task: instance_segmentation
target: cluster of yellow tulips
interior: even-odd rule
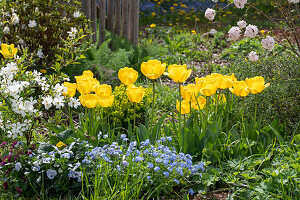
[[[168,72],[165,72],[166,68],[166,64],[156,60],[150,60],[146,62],[141,63],[141,72],[148,78],[154,80],[158,78],[163,74],[167,75],[175,82],[179,84],[180,95],[184,99],[176,102],[176,109],[182,114],[186,114],[190,112],[190,107],[198,110],[204,108],[206,103],[206,98],[216,94],[218,89],[229,89],[234,94],[240,97],[246,97],[249,93],[256,94],[261,92],[270,85],[265,83],[264,78],[260,76],[247,79],[244,81],[237,81],[237,80],[233,73],[231,76],[216,73],[200,78],[195,78],[195,84],[189,84],[185,86],[180,85],[187,80],[191,74],[192,70],[188,69],[186,65],[168,65]],[[68,88],[67,92],[63,94],[72,97],[76,94],[76,89],[80,92],[81,96],[79,98],[82,105],[88,108],[94,108],[99,105],[102,107],[108,107],[112,105],[114,101],[114,95],[112,95],[112,89],[110,85],[100,85],[99,81],[93,78],[93,73],[90,71],[84,71],[81,76],[76,76],[76,83],[65,82],[64,86]],[[118,75],[121,82],[126,85],[126,90],[129,101],[135,103],[141,102],[145,93],[145,89],[142,87],[136,87],[134,84],[138,77],[138,72],[132,68],[125,67],[119,70]]]
[[[18,49],[14,47],[14,44],[9,45],[7,44],[1,44],[1,48],[0,52],[3,56],[5,58],[13,58],[17,53]]]
[[[80,103],[85,107],[90,108],[94,108],[98,106],[99,105],[102,107],[108,107],[112,105],[114,101],[114,95],[112,95],[112,90],[111,86],[106,84],[100,85],[99,81],[97,79],[93,78],[93,73],[88,70],[83,72],[84,73],[80,76],[75,76],[76,82],[77,83],[74,83],[64,82],[64,86],[67,87],[67,91],[62,95],[73,97],[75,94],[77,89],[81,95],[79,97]],[[90,93],[93,92],[95,93]]]

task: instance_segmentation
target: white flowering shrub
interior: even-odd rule
[[[280,23],[275,22],[279,20],[273,20],[272,17],[267,15],[264,11],[259,9],[255,3],[244,0],[231,0],[228,4],[233,4],[236,8],[243,9],[246,7],[254,9],[257,13],[263,16],[273,24],[281,33],[285,38],[291,50],[299,57],[300,55],[300,44],[299,40],[300,36],[300,32],[298,31],[299,15],[295,14],[288,14],[291,13],[298,13],[298,9],[297,5],[299,2],[299,0],[274,0],[270,1],[271,5],[279,11],[281,15],[282,19],[286,26],[285,25],[284,29]],[[237,21],[237,26],[233,26],[228,32],[228,37],[230,41],[235,41],[241,38],[242,31],[244,31],[243,37],[248,38],[254,38],[258,36],[259,30],[257,26],[249,24],[247,26],[247,22],[243,20]],[[264,37],[261,41],[262,47],[269,51],[273,51],[275,44],[275,39],[267,34],[267,36],[263,35]],[[216,13],[216,11],[210,8],[208,8],[205,13],[205,17],[212,21]],[[256,61],[259,59],[258,55],[254,52],[249,52],[248,58],[252,61]],[[215,3],[217,1],[211,0]],[[263,30],[262,34],[265,32]]]
[[[61,0],[54,0],[50,1],[46,0],[14,0],[12,1],[6,1],[0,8],[0,39],[1,43],[14,44],[20,49],[23,48],[28,48],[28,53],[34,53],[33,55],[36,61],[33,67],[36,69],[51,69],[55,59],[56,59],[55,55],[62,53],[61,47],[64,47],[64,41],[69,37],[76,37],[80,29],[82,29],[85,35],[92,33],[88,27],[89,22],[79,10],[81,6],[79,1]],[[81,38],[81,42],[87,42],[87,38]],[[80,48],[81,44],[75,47]]]
[[[75,56],[71,54],[72,59],[65,60],[64,54],[69,54],[69,50],[65,50],[63,55],[56,55],[57,59],[53,67],[55,73],[51,75],[45,75],[35,70],[30,70],[31,66],[34,65],[34,61],[30,59],[33,57],[24,52],[23,56],[13,59],[4,59],[0,65],[0,98],[1,102],[0,109],[0,130],[1,138],[9,138],[17,140],[25,139],[27,145],[29,145],[33,137],[36,133],[44,132],[41,128],[45,129],[45,126],[49,120],[46,121],[43,117],[45,112],[49,112],[48,110],[53,108],[59,110],[66,106],[77,108],[80,104],[78,99],[63,96],[63,94],[66,90],[62,82],[68,80],[68,76],[61,72],[61,68],[68,63],[72,63],[81,58],[80,56]],[[65,41],[65,43],[71,45],[77,42],[73,40]]]

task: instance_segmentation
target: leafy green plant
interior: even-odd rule
[[[4,1],[4,7],[1,7],[1,11],[0,20],[4,22],[0,26],[1,33],[5,28],[8,33],[6,34],[1,34],[1,38],[2,43],[13,44],[17,45],[21,48],[28,48],[28,53],[32,53],[33,57],[36,61],[34,66],[31,67],[38,70],[42,69],[51,70],[56,59],[56,55],[59,55],[63,53],[62,47],[65,49],[64,42],[69,37],[77,37],[77,33],[82,29],[84,34],[91,34],[91,30],[88,28],[89,22],[82,13],[80,13],[78,9],[81,5],[79,1],[56,0],[52,1],[40,0],[14,0],[12,1]],[[80,42],[86,43],[86,46],[89,46],[87,39],[87,37],[80,38]],[[81,44],[76,44],[76,48],[82,48]]]

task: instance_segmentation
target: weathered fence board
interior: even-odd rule
[[[92,37],[92,42],[94,43],[98,42],[101,46],[105,39],[105,29],[124,38],[131,40],[133,44],[138,45],[139,20],[139,0],[81,0],[82,4],[82,10],[85,15],[92,21],[91,28],[95,33]],[[97,40],[97,31],[99,31],[99,37]],[[99,21],[99,26],[96,25]]]

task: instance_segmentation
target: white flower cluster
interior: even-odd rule
[[[80,105],[79,99],[64,97],[63,94],[68,89],[61,84],[57,84],[52,88],[53,90],[49,91],[51,85],[47,83],[51,81],[42,76],[42,73],[35,71],[37,70],[23,72],[19,69],[17,63],[9,63],[0,69],[0,92],[3,98],[5,98],[5,102],[10,108],[11,113],[7,112],[6,111],[5,115],[10,115],[8,118],[0,115],[0,128],[7,132],[9,137],[15,138],[19,136],[23,136],[25,132],[32,126],[32,118],[38,117],[42,115],[42,112],[38,109],[41,102],[48,110],[51,106],[55,106],[58,109],[64,107],[67,102],[70,107],[76,108]],[[33,92],[35,87],[41,88],[42,92],[46,92],[50,95],[46,96],[41,95],[36,97],[29,96]]]
[[[237,22],[237,26],[238,25],[240,29],[244,28],[248,25],[247,24],[244,20],[239,20],[241,21]]]
[[[254,38],[258,33],[258,29],[257,26],[256,26],[249,24],[246,28],[244,35],[246,37]]]
[[[275,41],[274,38],[273,38],[269,36],[266,37],[266,38],[261,41],[263,42],[261,42],[263,47],[268,50],[271,51],[272,51],[275,45]]]
[[[299,3],[299,0],[288,0],[290,4],[291,3],[296,3],[294,4]]]
[[[205,12],[205,17],[211,21],[213,21],[214,17],[215,17],[216,11],[210,8],[208,8]]]
[[[247,3],[247,0],[233,0],[234,3],[237,8],[243,9],[244,8],[246,3]]]
[[[234,41],[238,40],[241,34],[241,31],[239,27],[235,26],[234,26],[229,30],[228,35],[229,33],[229,40]]]
[[[255,51],[251,51],[248,55],[249,60],[253,62],[257,61],[259,58],[259,57]]]
[[[75,37],[77,33],[77,29],[75,27],[71,27],[71,30],[67,32],[69,35],[69,37],[74,38]]]

